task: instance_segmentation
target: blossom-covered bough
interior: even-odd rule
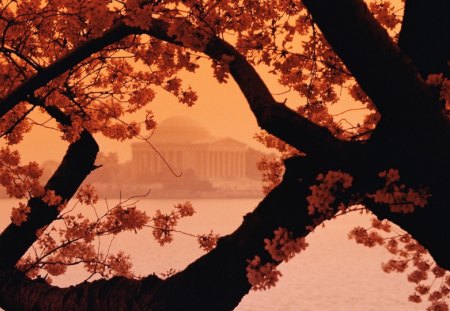
[[[409,262],[413,268],[407,279],[418,284],[411,301],[429,293],[430,309],[446,310],[450,285],[444,270],[450,270],[449,197],[450,124],[448,117],[449,86],[448,54],[450,42],[446,0],[406,1],[403,16],[387,1],[344,0],[340,1],[285,0],[271,1],[105,1],[30,1],[2,1],[0,27],[2,31],[0,72],[1,76],[0,135],[13,147],[35,124],[30,116],[35,108],[51,116],[70,145],[60,165],[44,187],[35,183],[40,174],[34,164],[20,166],[17,154],[8,147],[1,151],[0,182],[11,196],[30,200],[14,210],[11,223],[0,236],[0,306],[8,310],[142,310],[232,310],[252,286],[262,289],[273,285],[278,276],[276,265],[308,246],[304,239],[317,225],[336,215],[363,206],[378,217],[371,229],[355,228],[349,235],[359,243],[369,246],[384,244],[391,253],[400,257],[384,264],[385,271],[404,271]],[[58,288],[24,275],[15,266],[46,228],[57,219],[84,179],[96,168],[95,158],[99,148],[91,134],[98,133],[119,140],[140,136],[141,125],[150,131],[155,125],[150,110],[141,122],[124,122],[126,115],[146,108],[158,88],[170,92],[183,103],[191,106],[198,97],[177,75],[182,70],[195,71],[203,54],[212,59],[215,76],[221,83],[232,77],[244,95],[261,128],[266,131],[258,137],[267,144],[281,148],[284,160],[284,173],[282,177],[279,163],[266,162],[262,166],[277,171],[270,176],[267,195],[232,234],[219,239],[216,247],[183,270],[162,280],[153,274],[138,280],[118,277],[83,283],[69,288]],[[365,122],[348,130],[335,121],[326,109],[332,104],[340,104],[338,94],[347,92],[369,110]],[[306,100],[295,110],[276,100],[254,68],[259,64],[269,66],[281,83],[301,95]],[[149,220],[133,209],[120,207],[109,214],[118,225],[110,230],[137,229]],[[375,230],[389,232],[389,225],[380,220],[390,220],[408,233],[383,239]],[[156,216],[153,222],[155,228],[177,221],[171,216]],[[432,291],[424,282],[428,276],[442,279],[442,286]],[[164,242],[170,231],[154,231],[154,237]],[[437,266],[423,258],[424,248],[431,254]],[[182,208],[180,214],[191,213],[189,208]],[[112,263],[124,262],[122,254]],[[207,235],[198,239],[207,242]]]

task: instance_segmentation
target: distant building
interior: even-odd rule
[[[194,177],[199,180],[217,181],[257,180],[261,180],[261,174],[256,167],[257,160],[264,154],[249,147],[243,143],[231,138],[213,138],[208,131],[197,122],[185,117],[173,117],[161,122],[150,139],[151,144],[157,149],[156,153],[146,142],[132,144],[132,159],[131,163],[132,173],[136,181],[165,181],[172,176],[163,159],[170,165],[175,172]]]

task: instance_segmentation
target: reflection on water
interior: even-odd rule
[[[380,263],[390,257],[384,249],[375,247],[371,249],[359,246],[347,239],[347,234],[353,226],[360,224],[367,227],[368,216],[355,214],[336,219],[307,237],[307,241],[310,245],[305,252],[300,254],[287,264],[282,264],[280,268],[283,276],[276,288],[263,292],[252,292],[246,296],[236,310],[241,311],[251,311],[268,310],[272,311],[307,310],[313,311],[360,310],[378,310],[389,311],[424,310],[426,305],[409,303],[406,297],[413,292],[413,284],[407,282],[406,275],[386,274],[381,270]],[[175,241],[168,246],[160,247],[153,239],[149,229],[136,233],[125,233],[116,237],[112,246],[112,251],[123,250],[131,254],[134,265],[134,270],[137,274],[162,273],[172,268],[177,270],[181,269],[203,253],[198,247],[195,239],[181,235],[175,236]],[[179,229],[192,233],[206,233],[212,230],[221,234],[228,234],[241,223],[243,215],[253,209],[259,203],[257,199],[204,199],[192,201],[197,212],[192,218],[182,220],[179,225]],[[168,210],[179,200],[143,200],[138,204],[151,215],[156,209]],[[65,286],[82,281],[83,275],[78,268],[71,269],[63,276],[55,280],[55,284]],[[11,200],[1,200],[0,229],[4,228],[8,222]]]

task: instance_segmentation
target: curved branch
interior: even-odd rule
[[[340,1],[328,0],[319,1],[311,0],[304,0],[303,2],[335,51],[340,57],[381,113],[383,118],[388,119],[403,126],[414,127],[419,122],[426,122],[434,127],[445,128],[448,132],[448,122],[440,107],[424,82],[413,63],[398,47],[392,40],[384,29],[375,19],[362,0],[344,0]],[[425,121],[423,116],[427,116]]]
[[[235,57],[229,64],[230,72],[239,87],[246,98],[255,117],[260,127],[300,150],[308,154],[321,158],[326,154],[326,158],[331,153],[335,155],[342,154],[342,149],[350,145],[350,143],[338,139],[325,127],[319,126],[283,104],[275,101],[266,85],[256,71],[240,53],[233,47],[227,43],[218,39],[214,39],[208,46],[205,53],[218,61],[225,54]],[[222,55],[218,54],[223,51]]]
[[[35,106],[30,107],[25,113],[16,120],[14,122],[7,130],[0,134],[0,138],[1,138],[10,134],[11,134],[18,125],[27,118],[27,117],[35,108]]]
[[[70,145],[61,163],[44,187],[45,190],[52,190],[62,198],[62,202],[66,202],[70,200],[78,188],[84,180],[95,167],[94,162],[99,149],[95,140],[87,130],[83,130],[78,140]],[[39,229],[48,225],[56,219],[59,214],[57,206],[51,206],[44,202],[41,197],[34,197],[27,202],[31,210],[28,216],[28,220],[19,226],[12,223],[0,234],[0,249],[4,250],[0,255],[0,264],[7,266],[13,266],[25,253],[37,239],[36,232]],[[27,99],[34,106],[41,106],[58,122],[63,125],[70,125],[71,121],[63,112],[56,107],[52,106],[46,106],[41,99],[34,96],[28,96]],[[21,240],[21,244],[16,242]]]
[[[0,102],[0,118],[4,116],[8,111],[12,109],[20,102],[26,100],[26,97],[34,92],[34,91],[50,82],[52,80],[97,52],[109,45],[119,41],[127,36],[131,34],[136,34],[141,32],[139,29],[127,26],[121,21],[119,21],[108,30],[104,32],[102,36],[86,41],[64,56],[47,67],[40,70],[34,75],[13,90],[4,98]]]
[[[448,248],[450,244],[449,226],[450,212],[448,209],[448,196],[442,193],[434,192],[430,200],[428,205],[423,208],[416,208],[413,213],[406,214],[391,212],[389,206],[374,204],[372,200],[368,200],[367,205],[364,201],[365,206],[381,220],[386,219],[394,223],[403,229],[422,245],[426,248],[438,266],[450,271],[450,256],[448,252]],[[447,182],[447,192],[449,186]]]
[[[355,144],[346,142],[335,138],[327,128],[317,125],[288,107],[281,103],[276,102],[266,85],[254,68],[235,48],[220,38],[212,37],[207,44],[206,48],[203,52],[214,60],[221,63],[225,54],[233,59],[228,64],[231,74],[247,100],[254,115],[260,127],[265,130],[305,153],[323,158],[331,153],[338,155],[342,153],[342,149]],[[147,33],[151,36],[164,41],[178,45],[184,45],[176,37],[168,35],[168,29],[169,25],[164,21],[153,19],[151,28]],[[193,28],[192,33],[199,32],[200,30]]]
[[[285,174],[281,183],[261,201],[254,211],[246,215],[240,227],[230,235],[220,238],[215,249],[192,263],[184,270],[165,280],[161,280],[152,274],[140,280],[128,280],[124,278],[114,278],[110,280],[101,280],[61,289],[35,280],[31,281],[20,273],[9,269],[0,269],[0,306],[10,310],[62,310],[66,309],[77,310],[152,310],[156,311],[211,310],[226,311],[234,309],[250,289],[246,274],[247,261],[257,255],[265,262],[272,260],[264,247],[264,239],[273,236],[273,230],[283,227],[293,232],[295,236],[307,236],[310,232],[305,228],[315,225],[314,216],[308,213],[306,197],[310,194],[310,187],[319,173],[333,168],[308,157],[296,157],[287,160]],[[358,185],[365,191],[375,185],[364,181]],[[399,215],[400,219],[406,215]]]
[[[41,98],[39,98],[33,95],[31,95],[27,97],[27,101],[33,105],[36,106],[43,108],[47,113],[59,123],[64,126],[69,126],[71,125],[71,121],[70,117],[65,114],[58,108],[54,106],[45,104],[45,100]]]
[[[127,279],[119,277],[108,280],[101,280],[91,283],[85,282],[75,287],[65,288],[60,288],[53,286],[47,284],[41,280],[31,280],[18,271],[9,268],[5,268],[0,265],[0,306],[6,310],[19,310],[23,311],[40,310],[107,310],[140,310],[133,300],[137,296],[139,292],[144,290],[149,291],[159,284],[160,280],[155,276],[150,276],[140,281]]]
[[[450,78],[448,64],[450,57],[450,19],[448,18],[449,8],[449,2],[445,0],[413,1],[410,0],[405,2],[405,10],[400,34],[398,43],[400,47],[412,60],[417,67],[423,78],[425,80],[430,73],[444,73],[447,78]]]
[[[338,140],[325,128],[313,123],[282,104],[276,102],[270,93],[267,87],[255,70],[235,48],[218,38],[212,38],[204,52],[213,59],[220,62],[225,54],[234,56],[234,60],[229,64],[231,73],[244,94],[259,124],[262,128],[284,140],[288,143],[302,151],[319,155],[331,152],[338,152],[346,143]],[[140,34],[145,32],[154,37],[178,45],[183,45],[180,41],[168,35],[168,24],[161,20],[153,19],[149,31],[128,26],[119,21],[100,37],[85,42],[54,63],[38,72],[10,93],[7,97],[2,100],[0,107],[0,118],[16,105],[27,98],[33,91],[46,84],[75,65],[107,46],[122,39],[131,34]]]
[[[286,163],[287,170],[283,180],[258,206],[252,213],[246,215],[240,227],[233,233],[220,239],[216,248],[191,264],[184,270],[165,280],[160,280],[153,274],[141,280],[129,280],[122,278],[116,278],[85,283],[72,287],[63,289],[27,279],[20,273],[5,269],[0,269],[0,307],[23,310],[153,310],[157,311],[196,310],[233,310],[250,288],[246,274],[247,260],[259,255],[265,261],[270,260],[270,256],[264,248],[264,238],[273,236],[273,231],[281,226],[291,231],[297,236],[305,236],[310,232],[304,228],[313,224],[313,220],[304,207],[307,203],[305,198],[309,192],[309,185],[323,167],[317,163],[306,158],[299,158],[293,163]],[[302,179],[298,179],[301,172]]]
[[[98,146],[91,134],[85,130],[80,135],[80,139],[70,145],[61,163],[49,180],[45,186],[45,190],[53,190],[58,195],[62,197],[63,202],[69,201],[88,174],[95,168],[94,163],[98,150]],[[0,263],[8,267],[14,266],[18,260],[22,257],[31,245],[37,240],[36,231],[41,228],[46,226],[56,219],[59,214],[57,206],[50,206],[46,203],[42,201],[42,198],[34,197],[27,202],[31,210],[28,216],[28,220],[19,226],[12,223],[0,234]]]

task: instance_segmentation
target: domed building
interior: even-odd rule
[[[158,125],[154,133],[151,138],[151,141],[155,143],[164,143],[168,141],[175,143],[193,143],[210,140],[212,138],[207,130],[198,122],[187,117],[180,116],[176,116],[165,120]]]
[[[168,119],[160,123],[149,140],[150,144],[144,143],[136,143],[132,145],[132,169],[135,180],[144,182],[155,181],[165,181],[174,176],[168,168],[168,164],[176,174],[188,175],[199,180],[218,181],[252,179],[260,179],[261,174],[256,168],[256,160],[263,154],[232,138],[215,138],[199,123],[189,118],[177,116]]]

